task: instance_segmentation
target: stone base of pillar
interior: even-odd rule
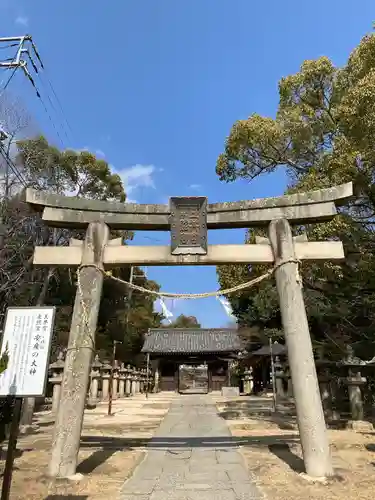
[[[349,420],[346,425],[346,428],[358,432],[371,432],[374,430],[373,425],[372,423],[367,421],[361,420]]]

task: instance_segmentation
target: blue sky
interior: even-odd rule
[[[346,0],[315,0],[312,5],[296,0],[253,2],[249,0],[127,0],[107,2],[88,0],[53,2],[45,0],[0,0],[0,36],[32,34],[73,132],[64,134],[62,116],[53,119],[65,146],[78,149],[86,147],[104,157],[123,177],[128,185],[129,198],[142,203],[166,203],[169,197],[196,194],[207,196],[210,202],[246,199],[282,194],[286,181],[282,172],[248,183],[241,181],[231,184],[220,183],[215,174],[216,159],[235,120],[245,118],[254,112],[274,117],[278,101],[277,84],[281,77],[297,71],[303,60],[327,55],[338,65],[345,63],[348,55],[365,33],[370,31],[375,15],[374,0],[363,0],[359,3]],[[218,289],[215,267],[199,268],[148,268],[148,276],[161,284],[163,290],[177,292],[198,292]],[[173,314],[193,314],[207,327],[225,326],[229,321],[215,298],[195,301],[178,301],[173,304]],[[12,83],[11,89],[19,94],[41,130],[54,142],[59,142],[55,129],[29,83],[19,73]],[[209,243],[242,243],[244,231],[210,231]],[[135,244],[168,244],[168,234],[148,233],[136,235]],[[36,79],[49,113],[55,118],[47,97],[49,86]]]

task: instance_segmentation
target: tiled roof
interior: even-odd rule
[[[272,353],[275,357],[276,356],[282,355],[287,353],[287,349],[286,346],[275,342],[272,346]],[[250,353],[251,355],[264,356],[269,356],[271,355],[271,351],[270,346],[266,345],[257,350]]]
[[[146,336],[142,352],[157,354],[171,354],[220,353],[239,352],[242,348],[241,342],[235,330],[227,329],[183,329],[161,328],[159,329],[151,329]]]

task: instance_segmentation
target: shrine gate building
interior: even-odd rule
[[[230,361],[237,358],[242,346],[236,330],[230,329],[212,329],[190,328],[183,329],[167,328],[150,329],[146,336],[142,352],[150,356],[150,361],[154,366],[156,375],[155,380],[156,390],[167,391],[174,391],[182,393],[207,393],[213,391],[220,391],[222,387],[230,385],[229,370],[228,371]]]

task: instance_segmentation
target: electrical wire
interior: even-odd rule
[[[3,158],[12,172],[23,185],[24,187],[28,187],[28,183],[9,156],[6,152],[2,144],[0,142],[0,153]]]
[[[19,44],[17,43],[12,43],[14,44],[10,44],[3,46],[0,45],[0,50],[2,50],[10,48],[17,46],[18,48]]]
[[[38,96],[45,111],[48,117],[48,118],[52,125],[59,139],[61,144],[64,149],[67,149],[66,145],[61,136],[50,114],[45,103],[42,98],[39,92],[39,96]]]
[[[59,107],[62,115],[72,136],[74,135],[73,132],[72,128],[67,118],[60,100],[51,82],[47,73],[47,70],[46,70],[43,65],[44,71],[43,73],[54,96]]]
[[[28,57],[31,64],[32,64],[33,68],[41,83],[45,91],[46,96],[50,104],[52,109],[58,117],[58,112],[52,100],[44,82],[44,79],[42,78],[37,66],[32,57],[29,50],[25,48],[24,52]],[[42,69],[45,71],[45,68],[39,55],[36,50],[34,43],[32,46],[37,57],[40,63]],[[38,96],[42,101],[41,92],[37,88],[35,82],[31,81],[36,90]],[[65,127],[62,127],[62,129],[68,141],[70,140],[66,132]],[[62,141],[56,128],[55,130],[61,140],[63,147],[64,145]],[[44,104],[45,109],[48,107]],[[29,80],[31,76],[30,74]],[[48,110],[47,113],[48,115]],[[51,120],[52,122],[52,117]]]
[[[11,75],[10,76],[2,89],[0,89],[0,96],[4,93],[7,88],[15,75],[16,72],[18,68],[17,66],[16,68],[14,68]]]
[[[6,47],[19,46],[17,53],[20,58],[11,75],[5,84],[4,88],[0,90],[0,94],[6,90],[15,74],[20,67],[34,88],[37,96],[40,100],[46,114],[53,127],[62,147],[67,150],[66,145],[55,122],[52,118],[51,114],[33,77],[26,66],[28,62],[32,65],[32,69],[39,78],[43,87],[50,106],[57,116],[58,112],[52,100],[45,84],[40,75],[36,61],[34,61],[29,49],[31,44],[31,49],[39,62],[41,68],[45,71],[45,67],[35,45],[30,37],[25,37],[20,43],[10,44]],[[61,113],[67,123],[69,129],[71,129],[63,111],[62,106],[50,81],[47,76],[47,78],[49,85],[61,109]],[[60,123],[60,129],[62,129],[67,139],[69,139],[64,126],[62,128]],[[12,63],[16,62],[16,57],[10,60]],[[27,47],[26,43],[30,43],[29,47]]]

